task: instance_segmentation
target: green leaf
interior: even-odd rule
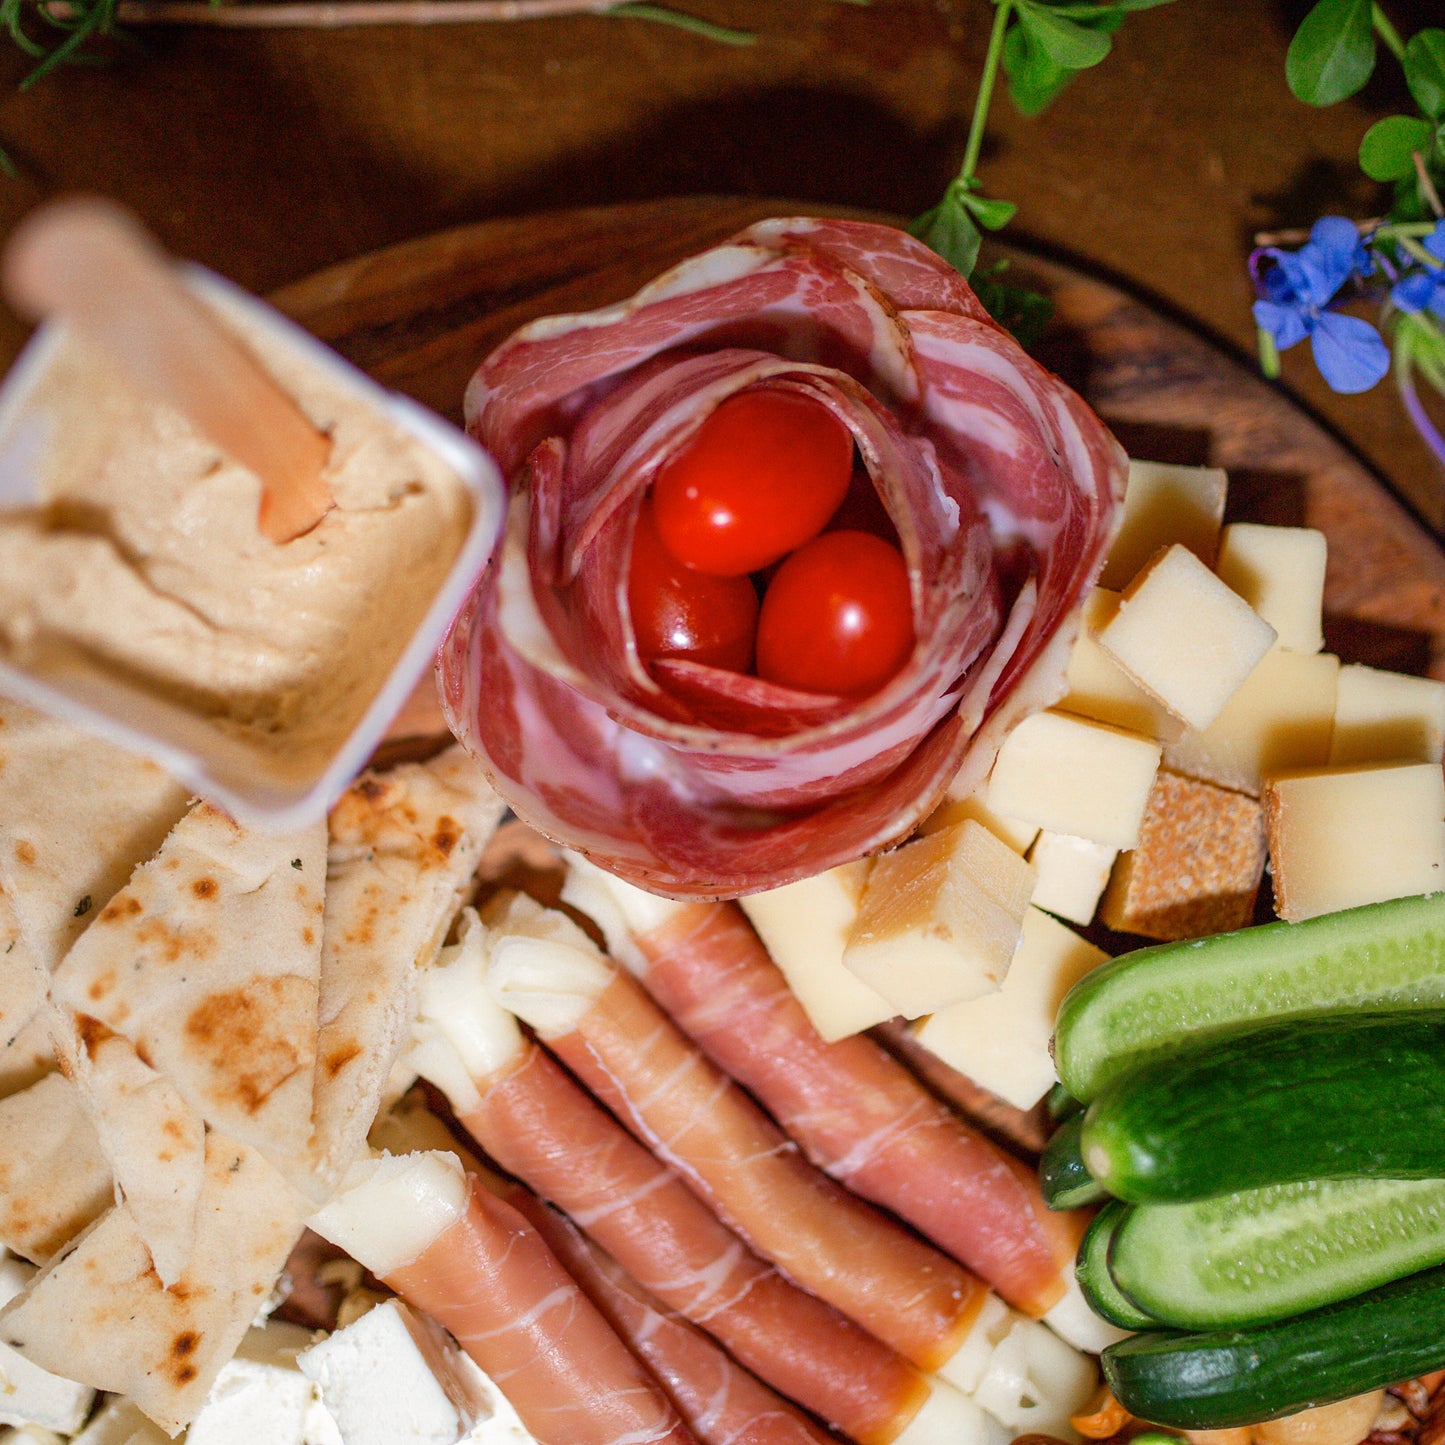
[[[1115,16],[1121,21],[1125,13],[1150,9],[1174,2],[1174,0],[1108,0],[1108,3],[1075,3],[1055,4],[1050,7],[1056,14],[1091,24],[1097,23],[1100,17]]]
[[[1445,116],[1445,29],[1425,29],[1416,33],[1406,45],[1403,69],[1411,94],[1424,114],[1437,120]]]
[[[1012,333],[1022,346],[1029,348],[1039,340],[1053,312],[1053,304],[1050,298],[1030,289],[995,280],[989,275],[981,275],[970,279],[975,293],[993,318]]]
[[[1291,91],[1298,99],[1316,106],[1328,106],[1348,97],[1363,87],[1375,67],[1376,50],[1371,15],[1371,0],[1320,0],[1306,16],[1292,40],[1286,56],[1286,77]]]
[[[1418,152],[1428,157],[1435,138],[1435,126],[1427,120],[1405,116],[1391,116],[1372,124],[1361,142],[1359,156],[1360,166],[1370,178],[1379,181],[1397,181],[1414,174],[1413,153]]]
[[[1056,65],[1029,37],[1027,32],[1017,25],[1008,31],[1003,47],[1002,64],[1008,80],[1009,94],[1016,108],[1025,116],[1036,116],[1046,109],[1076,75],[1079,71]]]
[[[958,201],[982,227],[992,231],[997,231],[1007,224],[1017,212],[1017,204],[1005,200],[986,198],[969,189],[960,191]]]
[[[939,204],[916,219],[909,227],[910,234],[922,241],[952,265],[967,279],[975,267],[982,238],[979,228],[959,198],[962,188],[956,183],[949,187]]]
[[[1112,43],[1108,35],[1101,30],[1064,17],[1038,0],[1018,0],[1018,23],[1026,32],[1029,38],[1055,65],[1072,70],[1087,68],[1100,63],[1109,53]]]

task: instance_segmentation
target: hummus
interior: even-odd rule
[[[273,545],[257,529],[260,482],[176,413],[138,393],[115,368],[73,336],[61,340],[42,375],[0,422],[0,434],[42,424],[34,504],[0,513],[0,659],[64,690],[182,709],[220,746],[249,755],[272,778],[303,778],[321,770],[361,720],[439,591],[468,534],[473,499],[449,464],[344,384],[225,304],[226,318],[332,444],[327,478],[337,504],[313,531],[287,544]]]

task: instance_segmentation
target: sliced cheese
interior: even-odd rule
[[[1440,762],[1445,751],[1445,682],[1356,665],[1340,667],[1333,733],[1328,761],[1333,765],[1400,762]]]
[[[1091,921],[1119,854],[1113,846],[1050,831],[1040,831],[1027,857],[1037,871],[1037,883],[1031,900],[1034,906],[1075,923],[1087,924]]]
[[[1124,588],[1160,549],[1181,543],[1209,566],[1215,558],[1227,491],[1227,477],[1223,470],[1131,460],[1124,509],[1119,529],[1100,578],[1101,586],[1116,590]]]
[[[1326,536],[1315,529],[1235,523],[1223,528],[1216,568],[1219,579],[1276,630],[1279,646],[1302,652],[1318,652],[1323,648],[1322,609],[1327,556]]]

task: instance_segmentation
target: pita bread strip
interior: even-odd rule
[[[129,1212],[119,1207],[106,1212],[68,1251],[49,1262],[19,1299],[0,1315],[0,1339],[43,1368],[60,1370],[98,1388],[125,1395],[172,1436],[194,1417],[222,1366],[230,1360],[281,1272],[303,1225],[296,1195],[259,1152],[213,1132],[207,1138],[205,1173],[194,1252],[181,1278],[169,1289],[163,1288]]]
[[[0,887],[0,1049],[11,1042],[35,1016],[46,996],[47,976],[37,957],[21,935],[19,922],[8,894]]]
[[[278,836],[245,829],[209,804],[200,803],[176,825],[154,858],[142,864],[81,936],[54,974],[53,992],[59,1000],[133,1042],[144,1058],[169,1079],[191,1110],[208,1124],[280,1161],[305,1153],[311,1134],[327,844],[326,823]]]
[[[36,1263],[43,1263],[114,1203],[114,1186],[110,1166],[74,1085],[61,1074],[51,1073],[30,1087],[0,1101],[0,1244]]]
[[[56,1061],[47,1009],[36,1012],[14,1037],[0,1041],[0,1099],[28,1087],[55,1069]]]

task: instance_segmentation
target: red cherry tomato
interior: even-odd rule
[[[660,657],[678,657],[738,672],[747,671],[752,660],[758,609],[757,593],[748,577],[730,578],[712,576],[688,569],[669,553],[659,536],[650,501],[640,511],[634,537],[629,576],[628,600],[638,651],[644,663]]]
[[[701,426],[689,444],[661,468],[652,489],[658,528],[665,546],[682,562],[699,571],[722,576],[739,576],[764,568],[820,533],[847,493],[852,464],[852,437],[847,429],[821,402],[797,392],[761,389],[741,392],[720,404]]]
[[[859,696],[875,691],[897,672],[912,651],[914,635],[909,582],[905,561],[899,549],[878,537],[859,531],[827,532],[796,550],[780,567],[764,595],[757,632],[757,675],[771,681],[806,692]]]

